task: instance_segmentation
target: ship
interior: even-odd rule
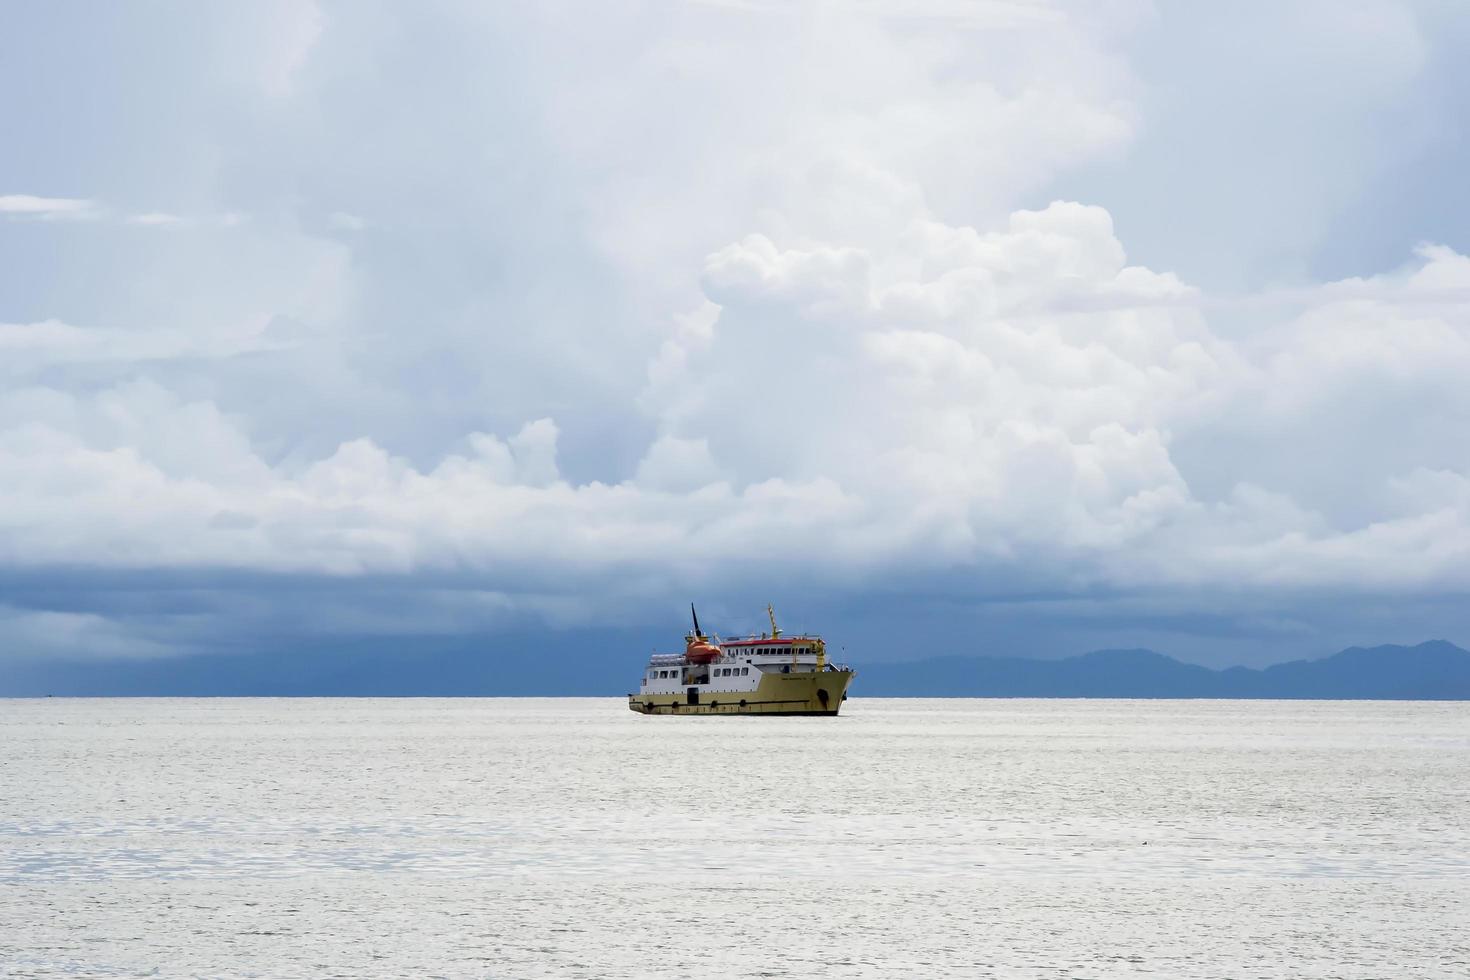
[[[769,633],[724,639],[703,634],[692,603],[693,632],[685,636],[684,652],[651,655],[636,693],[628,694],[628,706],[635,713],[665,715],[760,715],[837,716],[855,672],[849,666],[828,661],[824,639],[814,634],[785,634],[777,627],[773,606],[766,607],[771,626]]]

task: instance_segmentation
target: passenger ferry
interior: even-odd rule
[[[629,709],[644,714],[711,715],[838,715],[854,672],[849,666],[828,662],[824,642],[819,635],[784,635],[777,625],[772,607],[768,606],[771,633],[724,640],[703,635],[692,604],[693,632],[685,637],[686,650],[678,654],[652,654],[637,692],[628,696]]]

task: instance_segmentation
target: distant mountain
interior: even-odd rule
[[[380,637],[301,648],[278,648],[242,653],[127,661],[0,663],[0,696],[606,696],[626,693],[644,663],[637,652],[654,648],[651,639],[634,632],[587,631],[477,637]],[[853,697],[914,696],[1092,698],[1241,698],[1470,700],[1470,652],[1441,640],[1408,647],[1352,648],[1321,660],[1290,662],[1259,670],[1236,667],[1221,671],[1188,664],[1149,650],[1103,650],[1058,661],[1013,657],[951,657],[904,663],[858,662]]]
[[[1293,661],[1258,670],[1241,667],[1218,670],[1187,664],[1149,650],[1104,650],[1056,661],[1008,657],[945,657],[914,662],[860,665],[853,696],[927,697],[1198,698],[1448,700],[1470,700],[1470,652],[1445,641],[1431,641],[1411,647],[1391,645],[1348,649],[1323,659]]]

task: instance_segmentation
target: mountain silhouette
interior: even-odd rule
[[[1080,698],[1206,698],[1470,700],[1470,651],[1439,640],[1408,646],[1353,647],[1323,659],[1291,661],[1261,669],[1238,667],[1219,670],[1184,663],[1150,650],[1103,650],[1064,659],[1040,660],[1015,657],[946,657],[902,663],[860,665],[852,696],[1043,697]]]
[[[395,637],[322,645],[309,650],[281,650],[136,661],[0,664],[0,696],[372,696],[607,696],[625,693],[636,683],[649,642],[635,632],[589,631],[552,637],[533,633],[495,638]],[[900,663],[857,661],[852,697],[1228,698],[1470,700],[1470,652],[1442,640],[1411,646],[1354,647],[1323,659],[1294,661],[1257,670],[1240,667],[1218,670],[1185,663],[1149,650],[1102,650],[1056,661],[1017,657],[957,656]]]

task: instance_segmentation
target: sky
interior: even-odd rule
[[[1470,638],[1470,133],[1470,15],[1458,1],[1300,0],[1225,5],[928,0],[910,2],[262,3],[11,3],[0,39],[0,669],[279,651],[284,663],[324,646],[454,641],[490,660],[522,654],[626,657],[631,677],[648,645],[679,646],[689,601],[723,634],[760,629],[770,601],[789,627],[820,630],[860,663],[959,653],[1053,656],[1139,645],[1213,667],[1325,655],[1346,645]]]

